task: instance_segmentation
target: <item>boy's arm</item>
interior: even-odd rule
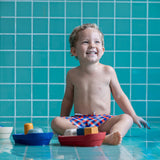
[[[134,123],[136,123],[141,129],[142,125],[145,127],[150,128],[148,123],[140,117],[136,115],[136,114],[129,100],[125,94],[122,90],[120,86],[119,82],[117,78],[117,76],[113,68],[110,68],[111,80],[110,86],[111,88],[112,94],[115,100],[119,106],[125,113],[130,115],[133,119]]]
[[[64,96],[61,107],[61,112],[60,116],[69,116],[70,113],[72,108],[73,102],[74,88],[72,82],[71,84],[70,75],[70,70],[67,74],[66,83],[66,88]]]

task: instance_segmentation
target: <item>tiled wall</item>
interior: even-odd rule
[[[1,0],[0,3],[0,68],[0,114],[1,120],[8,120],[8,116],[12,120],[17,118],[21,119],[26,118],[31,119],[52,118],[60,113],[61,102],[64,94],[66,73],[70,69],[78,65],[78,61],[70,55],[68,39],[69,35],[74,27],[83,23],[97,23],[105,36],[105,53],[101,61],[102,63],[111,65],[115,68],[121,85],[133,105],[136,112],[141,116],[145,118],[160,118],[160,27],[160,0],[131,0],[116,0],[103,0],[50,0],[19,0],[15,1],[11,0]],[[115,102],[112,99],[112,114],[118,114],[122,113]]]

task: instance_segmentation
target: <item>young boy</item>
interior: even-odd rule
[[[61,117],[57,117],[53,119],[51,126],[54,132],[63,135],[66,129],[69,129],[81,127],[90,127],[97,126],[99,130],[103,132],[107,132],[106,136],[103,143],[114,145],[117,145],[121,143],[123,137],[131,127],[134,121],[141,129],[141,123],[145,127],[150,128],[146,121],[141,118],[137,116],[130,103],[127,97],[122,90],[118,81],[116,74],[114,70],[111,66],[104,65],[99,62],[104,53],[104,36],[95,24],[84,24],[84,25],[76,27],[70,35],[70,39],[71,54],[79,60],[80,66],[70,70],[67,75],[66,82],[66,89],[61,108]],[[119,106],[125,113],[125,114],[114,116],[110,116],[110,111],[111,93]],[[71,110],[73,103],[74,107],[75,116],[69,117]]]

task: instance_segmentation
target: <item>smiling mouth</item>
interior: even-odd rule
[[[86,53],[92,55],[97,54],[98,53],[94,51],[90,51]]]

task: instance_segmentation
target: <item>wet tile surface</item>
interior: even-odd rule
[[[158,160],[160,157],[160,123],[151,123],[151,127],[152,127],[150,130],[133,127],[132,128],[123,139],[122,144],[115,146],[107,145],[103,145],[99,147],[72,147],[60,146],[58,139],[54,136],[50,143],[50,145],[46,146],[33,146],[15,145],[12,137],[12,135],[10,139],[0,139],[0,159],[6,160],[11,159],[15,160],[14,159],[18,160],[23,159],[34,159],[38,160],[38,159],[69,160],[80,160],[78,159],[85,160],[142,160],[149,159]],[[22,130],[19,128],[17,128],[17,130]]]

